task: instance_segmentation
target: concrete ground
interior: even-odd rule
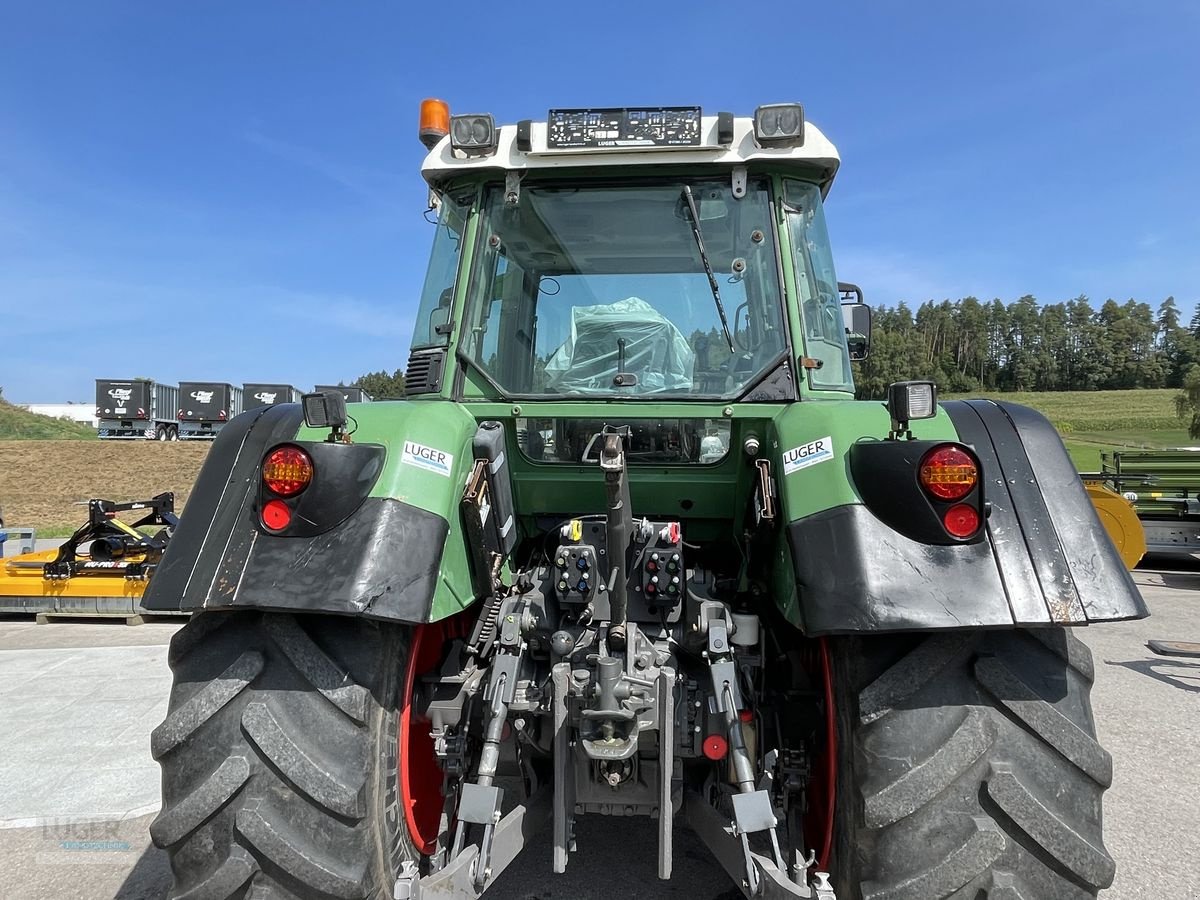
[[[52,898],[162,900],[171,882],[165,856],[148,844],[147,829],[157,805],[158,773],[148,751],[148,732],[162,719],[170,679],[165,662],[167,641],[179,625],[55,622],[44,626],[0,620],[0,899],[9,900]],[[1195,765],[1200,728],[1200,661],[1156,657],[1144,647],[1149,638],[1200,641],[1200,571],[1167,570],[1135,573],[1154,615],[1150,620],[1088,628],[1081,633],[1095,654],[1097,679],[1093,700],[1102,741],[1114,755],[1115,783],[1105,799],[1106,843],[1118,864],[1117,880],[1103,900],[1200,900],[1200,768]],[[583,820],[578,831],[579,848],[565,876],[551,875],[548,846],[530,847],[487,893],[489,900],[595,900],[612,897],[688,897],[692,900],[728,900],[740,896],[694,837],[683,828],[676,835],[676,880],[665,886],[654,879],[654,831],[648,820]]]

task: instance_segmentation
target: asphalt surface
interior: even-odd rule
[[[164,854],[150,846],[146,832],[157,803],[157,772],[148,751],[148,734],[162,716],[170,680],[165,661],[166,643],[179,625],[54,622],[40,627],[19,619],[0,623],[0,900],[53,898],[163,900],[171,882]],[[1196,764],[1200,722],[1200,661],[1157,657],[1144,647],[1149,638],[1200,641],[1200,570],[1139,571],[1135,576],[1154,614],[1149,620],[1092,627],[1080,632],[1094,652],[1097,678],[1092,698],[1101,739],[1114,756],[1115,782],[1105,799],[1106,844],[1119,864],[1116,881],[1103,900],[1200,900],[1200,769]],[[564,876],[551,874],[549,846],[529,847],[487,893],[488,900],[606,900],[613,897],[687,897],[691,900],[732,900],[739,895],[696,838],[683,828],[677,829],[675,879],[667,885],[654,878],[655,833],[649,820],[583,818],[577,831],[578,847]]]

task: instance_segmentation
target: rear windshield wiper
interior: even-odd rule
[[[708,279],[725,338],[731,353],[736,353],[728,325],[726,316],[720,296],[718,284],[706,252],[701,231],[699,213],[690,185],[684,185],[682,193],[688,209],[691,220],[692,230],[706,275]]]

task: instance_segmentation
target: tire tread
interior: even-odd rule
[[[171,896],[191,900],[327,898],[362,900],[389,895],[393,850],[415,857],[415,848],[390,832],[392,817],[385,815],[381,749],[386,747],[386,723],[394,718],[396,673],[404,648],[402,632],[360,619],[248,612],[196,614],[173,639],[170,656],[174,679],[169,713],[152,735],[152,752],[163,768],[163,809],[150,828],[153,842],[169,852],[174,880]]]
[[[1096,742],[1088,695],[1095,671],[1086,645],[1062,629],[933,635],[918,639],[897,659],[894,643],[882,638],[846,639],[840,666],[848,708],[838,716],[851,733],[852,755],[842,773],[843,814],[853,821],[840,851],[854,862],[844,864],[849,897],[860,900],[1081,900],[1093,898],[1113,881],[1116,866],[1101,842],[1101,796],[1112,780],[1112,757]]]

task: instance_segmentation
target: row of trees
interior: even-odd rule
[[[1007,304],[998,299],[985,303],[971,296],[956,301],[924,302],[914,312],[907,304],[875,309],[870,357],[858,367],[856,383],[861,397],[880,397],[889,382],[910,379],[932,379],[946,392],[1082,390],[1179,387],[1190,368],[1200,361],[1200,308],[1185,327],[1173,296],[1167,298],[1155,310],[1147,303],[1131,299],[1122,304],[1110,299],[1096,309],[1085,295],[1069,301],[1043,305],[1029,295]]]
[[[1133,298],[1122,304],[1110,299],[1096,309],[1085,295],[1066,302],[1042,305],[1027,295],[1007,304],[998,299],[986,303],[973,297],[920,304],[914,312],[907,304],[875,309],[870,356],[856,367],[856,384],[861,398],[882,398],[888,383],[912,379],[933,379],[943,392],[1002,391],[1085,391],[1111,389],[1182,387],[1191,368],[1200,363],[1200,306],[1187,325],[1182,324],[1175,298],[1168,297],[1155,308]],[[403,370],[366,373],[353,381],[377,398],[403,396]],[[724,342],[714,329],[708,336],[696,331],[691,341],[700,353],[716,348],[724,351]]]
[[[403,369],[397,369],[389,374],[386,370],[366,373],[351,381],[349,385],[361,387],[367,394],[376,399],[398,399],[404,397],[404,387],[405,381]],[[345,386],[339,381],[339,386]]]

